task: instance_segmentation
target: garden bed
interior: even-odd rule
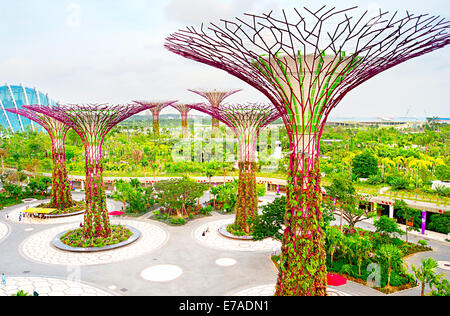
[[[106,238],[85,238],[82,231],[82,228],[66,231],[56,236],[52,242],[53,245],[59,249],[67,251],[78,252],[97,252],[115,249],[128,245],[138,240],[141,234],[135,229],[131,227],[118,225],[113,225],[111,228],[111,236]]]
[[[46,214],[46,218],[50,218],[65,217],[78,215],[84,213],[86,205],[85,202],[78,201],[74,201],[73,204],[75,204],[71,207],[63,210],[57,209],[51,213],[47,215]],[[54,208],[48,203],[46,204],[42,204],[37,206],[37,208]]]
[[[253,237],[251,236],[253,235],[247,235],[246,233],[234,230],[233,228],[234,224],[229,224],[231,225],[225,225],[221,226],[218,230],[219,234],[227,238],[238,240],[251,241]]]

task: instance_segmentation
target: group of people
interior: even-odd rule
[[[202,235],[203,237],[207,235],[206,234],[210,232],[209,227],[206,227],[208,228],[204,231],[203,231]]]

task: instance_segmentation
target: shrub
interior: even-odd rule
[[[169,219],[169,223],[172,225],[179,226],[184,225],[186,224],[186,220],[183,218],[177,217],[173,217]]]
[[[341,267],[340,271],[341,273],[346,274],[353,277],[355,274],[354,269],[353,271],[353,266],[349,264],[345,264]]]
[[[394,190],[408,190],[409,188],[409,180],[405,178],[399,177],[394,177],[390,184]]]
[[[441,233],[446,234],[450,233],[450,212],[448,212],[444,214],[434,214],[430,217],[430,221],[427,227],[428,229]]]
[[[263,197],[266,195],[267,189],[266,191],[266,186],[263,184],[258,184],[257,187],[257,196],[259,197]]]
[[[442,197],[450,197],[450,187],[446,187],[442,185],[438,186],[437,185],[435,189],[437,193],[437,194]]]
[[[373,185],[377,185],[382,183],[383,182],[381,176],[377,174],[378,175],[373,175],[369,176],[369,177],[367,181],[368,184]]]
[[[428,242],[425,240],[420,240],[419,239],[418,244],[424,247],[427,247],[428,246]]]
[[[213,207],[210,205],[206,206],[205,208],[202,208],[199,212],[201,213],[199,214],[208,215],[213,211]]]

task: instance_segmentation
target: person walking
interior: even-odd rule
[[[1,280],[3,286],[6,286],[6,275],[5,277],[4,273],[2,273]]]

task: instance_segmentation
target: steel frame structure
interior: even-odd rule
[[[234,228],[242,232],[250,233],[252,220],[258,215],[258,202],[256,186],[256,173],[257,169],[256,160],[256,145],[258,137],[261,131],[271,123],[281,117],[280,114],[272,105],[253,103],[245,104],[220,104],[216,106],[212,106],[204,104],[190,105],[191,108],[200,111],[209,115],[228,126],[234,132],[237,137],[239,148],[239,172],[238,195],[237,203],[235,208],[236,212],[236,216]]]
[[[106,237],[110,236],[111,228],[108,214],[106,206],[106,198],[103,179],[102,148],[103,143],[106,136],[113,127],[124,120],[142,111],[149,109],[153,106],[160,106],[161,102],[143,105],[135,104],[118,105],[98,104],[75,104],[52,106],[48,107],[33,105],[23,107],[29,110],[49,116],[63,123],[73,129],[80,137],[85,148],[86,190],[86,210],[84,216],[83,234],[86,238],[99,237]],[[167,102],[166,105],[170,105],[173,102]]]

